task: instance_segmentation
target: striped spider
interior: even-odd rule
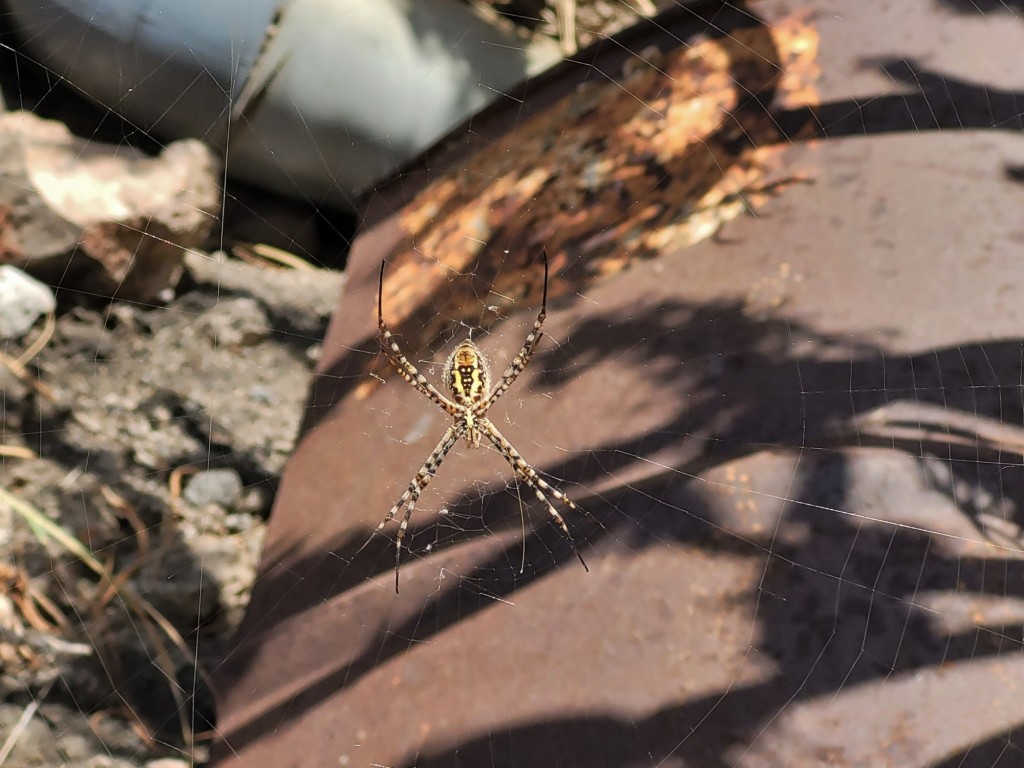
[[[451,417],[453,422],[416,474],[401,497],[391,508],[371,536],[371,540],[405,507],[405,513],[395,538],[395,589],[398,594],[400,560],[403,540],[417,500],[460,437],[472,448],[479,447],[482,437],[489,440],[510,465],[518,478],[533,489],[538,499],[544,503],[552,519],[561,529],[585,570],[589,570],[577,549],[566,522],[545,494],[550,494],[570,510],[581,511],[573,501],[547,483],[523,458],[487,417],[488,411],[509,388],[526,367],[542,335],[541,327],[545,319],[548,278],[548,263],[546,252],[542,252],[544,275],[542,306],[531,331],[493,390],[489,392],[490,370],[485,356],[471,339],[463,340],[448,358],[444,370],[444,381],[452,399],[446,397],[426,379],[401,351],[383,317],[382,304],[384,262],[380,272],[378,299],[379,343],[382,351],[402,378]]]

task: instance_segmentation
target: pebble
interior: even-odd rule
[[[48,286],[31,277],[21,270],[10,265],[2,265],[0,269],[0,336],[5,338],[20,337],[29,331],[39,318],[54,311],[56,307],[56,301],[53,293]]]
[[[232,508],[240,498],[242,487],[241,477],[234,470],[225,468],[200,472],[193,476],[184,491],[184,498],[190,503],[198,507],[215,504],[225,508]]]

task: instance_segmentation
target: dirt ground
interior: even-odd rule
[[[20,735],[8,766],[141,765],[148,759],[189,749],[190,733],[210,729],[214,717],[212,700],[202,673],[215,664],[244,609],[276,484],[297,432],[320,336],[341,287],[340,274],[318,270],[292,271],[239,263],[219,264],[207,254],[190,254],[183,290],[165,306],[120,305],[73,308],[61,314],[52,335],[24,379],[5,372],[5,448],[24,452],[4,459],[4,488],[86,544],[105,572],[99,575],[58,541],[38,532],[8,504],[3,508],[4,590],[0,604],[3,703],[0,707],[1,732],[10,733],[30,705],[39,709]]]

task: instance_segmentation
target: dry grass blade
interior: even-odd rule
[[[187,658],[192,658],[183,639],[164,617],[147,602],[135,596],[138,608],[142,608],[151,621],[143,620],[141,623],[143,630],[155,652],[157,662],[166,681],[170,692],[175,702],[179,726],[184,741],[191,752],[193,740],[184,694],[176,678],[174,662],[166,646],[154,627],[154,623],[169,637],[174,638],[179,649]]]
[[[560,45],[564,56],[570,56],[578,50],[576,27],[576,0],[556,0],[556,12]]]
[[[10,590],[10,597],[17,606],[25,620],[34,628],[40,631],[49,633],[59,629],[66,630],[68,626],[67,619],[57,605],[42,593],[33,588],[29,579],[23,568],[19,565],[14,577],[14,583]],[[50,618],[46,618],[43,613],[47,614]]]
[[[287,251],[265,244],[256,243],[247,246],[237,245],[232,249],[232,253],[241,260],[260,266],[284,267],[297,270],[318,271],[318,268],[311,264],[306,260]]]
[[[190,466],[181,466],[174,469],[170,472],[168,480],[168,489],[171,499],[171,508],[175,515],[180,515],[180,503],[183,486],[183,478],[196,474],[200,471],[198,467]]]
[[[0,445],[0,456],[15,458],[24,458],[29,459],[36,458],[36,453],[30,449],[20,446]]]
[[[174,627],[151,603],[134,592],[126,582],[123,574],[116,574],[108,567],[99,561],[79,539],[31,505],[5,489],[0,488],[0,505],[7,505],[24,520],[38,540],[42,542],[52,540],[100,577],[105,595],[111,590],[118,595],[131,613],[140,620],[144,632],[155,651],[158,663],[166,679],[172,695],[178,707],[179,721],[185,743],[189,745],[193,743],[183,695],[175,680],[174,665],[165,640],[189,660],[204,681],[209,682],[208,675],[199,665],[184,639]]]
[[[26,365],[48,344],[52,337],[56,326],[56,319],[54,313],[49,313],[45,319],[44,326],[40,334],[19,357],[15,358],[4,353],[0,353],[0,361],[19,379],[28,383],[42,396],[51,401],[56,401],[51,389],[28,372]]]
[[[133,506],[106,484],[102,484],[98,489],[106,502],[117,510],[129,524],[134,532],[139,551],[137,557],[144,558],[150,550],[149,534],[145,525]]]
[[[44,349],[52,338],[56,328],[56,318],[54,313],[51,312],[46,315],[44,322],[44,326],[39,335],[16,360],[18,366],[22,368]]]
[[[80,540],[57,523],[51,520],[33,506],[3,488],[0,488],[0,505],[7,505],[26,522],[35,537],[41,542],[52,540],[81,561],[87,567],[106,581],[111,577],[105,568]]]
[[[41,692],[39,696],[28,705],[22,713],[18,721],[14,726],[0,749],[0,766],[4,765],[22,735],[27,728],[39,707],[41,702],[47,695],[53,684],[51,681]]]

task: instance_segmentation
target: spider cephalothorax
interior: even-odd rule
[[[490,372],[488,363],[482,352],[470,338],[461,342],[447,360],[443,379],[453,399],[446,397],[431,384],[406,357],[399,347],[383,318],[382,302],[384,266],[382,262],[379,283],[378,306],[379,343],[382,351],[402,377],[452,418],[453,422],[403,494],[374,531],[374,536],[405,506],[406,510],[396,537],[395,587],[397,593],[402,542],[417,500],[459,438],[463,438],[470,447],[478,447],[482,437],[487,438],[512,467],[518,478],[531,487],[566,536],[573,551],[586,569],[586,564],[576,549],[574,540],[563,517],[554,507],[545,494],[550,494],[570,510],[579,511],[578,507],[562,493],[548,484],[523,458],[487,417],[488,411],[526,367],[542,335],[541,329],[546,316],[548,265],[546,253],[542,253],[544,268],[543,295],[541,309],[523,346],[510,363],[493,390],[489,392]]]

